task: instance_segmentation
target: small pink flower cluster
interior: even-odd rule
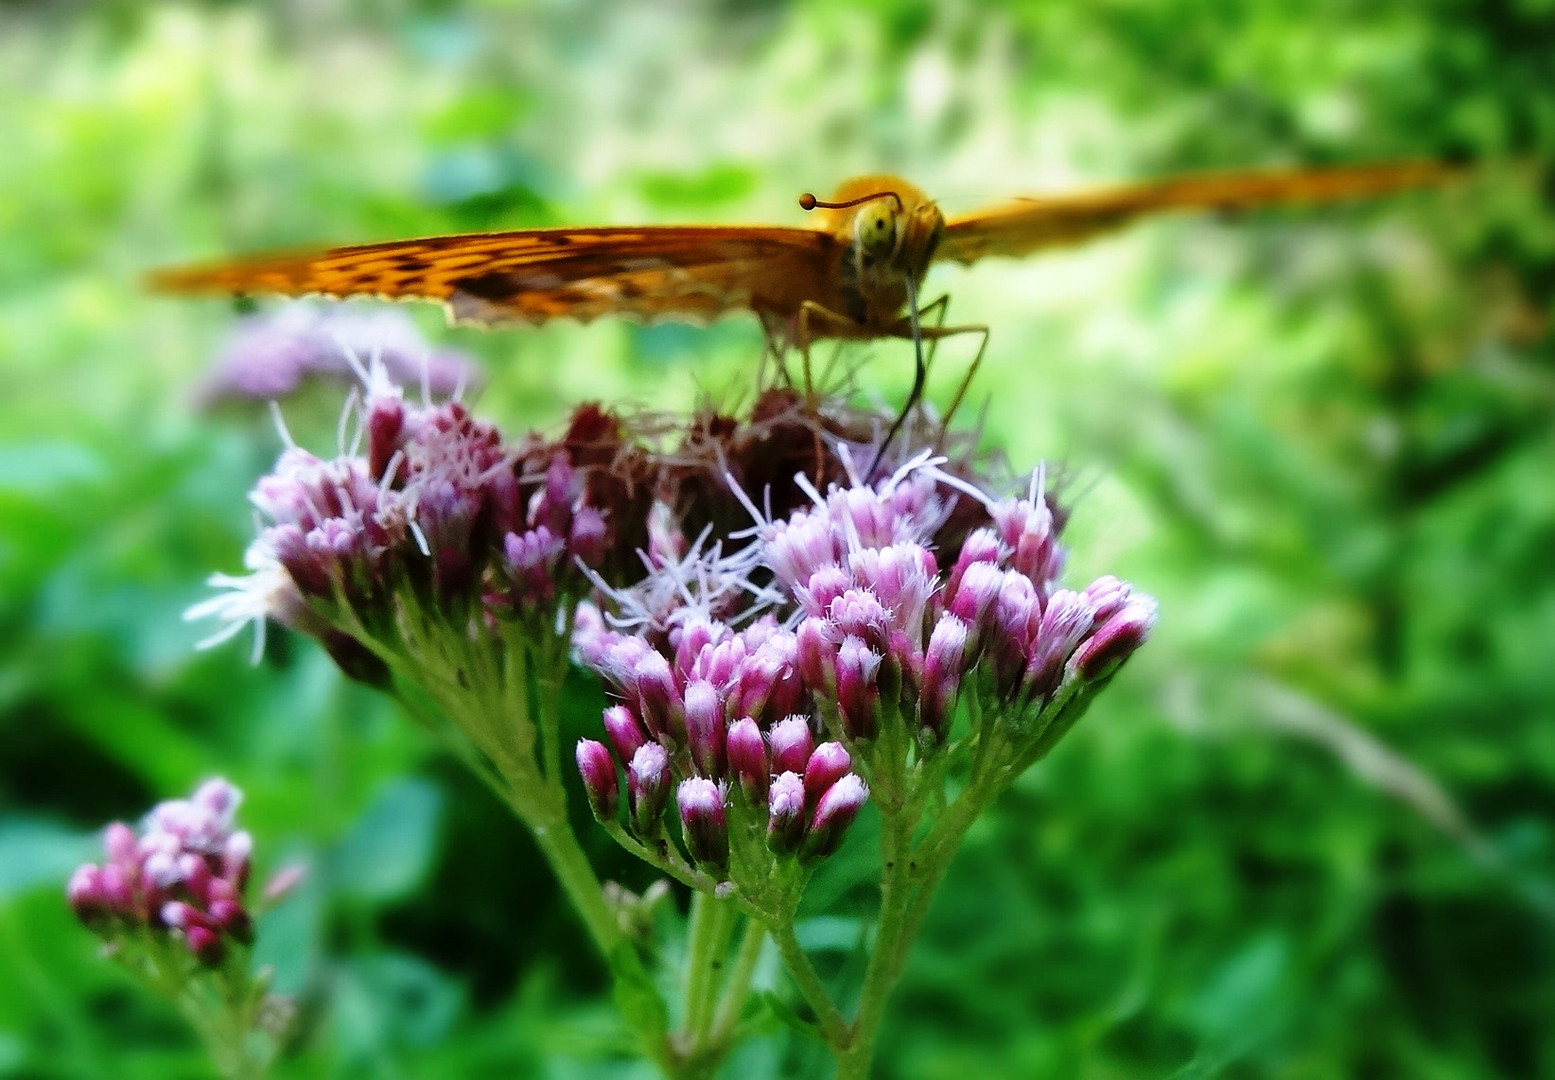
[[[800,514],[764,529],[765,561],[791,592],[803,616],[798,626],[799,660],[805,683],[836,710],[836,720],[849,740],[872,741],[886,721],[907,724],[926,753],[947,739],[957,697],[970,678],[1008,714],[1038,713],[1071,679],[1092,679],[1139,647],[1154,620],[1155,603],[1111,576],[1097,580],[1083,594],[1055,587],[1065,559],[1048,502],[1037,497],[985,502],[991,524],[969,532],[945,573],[907,515],[892,516],[890,499],[857,489],[832,492],[823,510]]]
[[[773,850],[830,851],[868,792],[853,763],[872,773],[874,747],[888,727],[908,733],[922,755],[934,753],[949,740],[959,694],[974,692],[1014,739],[1033,735],[1035,721],[1060,694],[1099,681],[1142,643],[1155,619],[1155,602],[1108,576],[1079,593],[1056,587],[1065,558],[1053,509],[1034,487],[1026,498],[997,500],[922,456],[877,488],[859,484],[811,493],[812,505],[779,520],[765,520],[748,499],[755,541],[728,557],[709,547],[703,566],[649,562],[656,572],[636,590],[614,594],[623,625],[636,624],[639,634],[627,637],[594,616],[580,619],[576,642],[583,661],[601,672],[625,703],[606,712],[605,725],[616,753],[585,739],[577,755],[595,813],[610,820],[617,809],[616,761],[627,766],[630,819],[641,836],[655,828],[671,771],[682,778],[677,794],[688,848],[714,866],[727,850],[724,813],[735,793],[764,810]],[[963,496],[980,504],[984,523],[966,532],[944,567],[930,546]],[[743,612],[728,610],[731,594],[748,598],[743,610],[773,608],[741,633],[708,616],[709,609],[737,621]],[[796,739],[825,729],[838,741],[824,744],[797,770]],[[666,613],[662,598],[674,594],[681,606]]]
[[[370,377],[368,395],[359,412],[359,447],[328,461],[293,445],[283,452],[274,471],[260,480],[250,497],[267,522],[245,557],[252,575],[212,579],[233,591],[190,609],[188,618],[217,615],[229,620],[229,628],[210,640],[219,641],[251,620],[272,617],[319,637],[346,669],[364,679],[379,663],[351,638],[353,626],[390,627],[408,598],[443,611],[450,624],[464,625],[472,608],[500,618],[534,617],[552,626],[561,594],[586,588],[577,564],[595,565],[604,557],[609,537],[605,513],[589,504],[582,470],[573,467],[565,445],[537,443],[509,449],[494,426],[478,422],[459,402],[413,407],[379,372]]]
[[[392,570],[444,600],[470,591],[497,552],[498,599],[510,606],[551,602],[559,574],[571,571],[573,556],[591,563],[601,557],[607,532],[603,515],[584,503],[581,479],[563,456],[555,457],[527,500],[517,461],[493,426],[478,422],[457,401],[419,408],[407,407],[397,392],[378,392],[365,405],[366,453],[325,462],[296,447],[285,451],[274,473],[259,482],[253,501],[274,524],[261,535],[305,595],[330,596],[337,587],[353,600],[378,600]]]
[[[152,810],[139,837],[127,824],[116,822],[106,828],[104,844],[107,860],[103,865],[85,864],[76,870],[67,887],[67,898],[81,921],[111,943],[142,931],[181,937],[189,952],[206,966],[220,966],[232,943],[251,945],[254,927],[244,897],[250,874],[252,839],[249,833],[233,829],[234,814],[242,794],[224,779],[213,779],[202,784],[190,799],[165,801]]]
[[[604,724],[610,745],[586,738],[578,743],[577,761],[592,808],[601,821],[615,821],[621,804],[618,768],[625,767],[628,826],[644,842],[659,838],[672,780],[686,848],[693,861],[709,872],[723,874],[730,862],[730,810],[765,828],[735,831],[736,837],[762,835],[770,854],[812,860],[832,852],[869,795],[845,747],[835,741],[817,745],[809,718],[814,707],[797,671],[797,637],[767,616],[738,632],[719,622],[701,618],[676,625],[669,634],[669,658],[640,638],[595,628],[592,654],[596,666],[623,702],[605,710]]]

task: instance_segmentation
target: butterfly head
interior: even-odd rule
[[[826,215],[825,226],[848,245],[843,273],[844,285],[859,301],[854,315],[867,324],[895,317],[923,277],[944,230],[944,218],[937,206],[915,187],[895,177],[873,176],[857,178],[843,185],[832,202],[822,202],[807,194],[799,201],[805,209],[821,209]]]

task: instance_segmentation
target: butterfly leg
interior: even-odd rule
[[[862,327],[857,321],[840,314],[813,301],[806,300],[801,304],[797,320],[796,344],[801,354],[803,375],[806,391],[813,396],[815,388],[811,360],[811,346],[821,338],[848,338],[861,336]]]
[[[951,421],[961,404],[982,362],[990,337],[990,329],[985,325],[969,325],[949,328],[936,327],[939,336],[945,337],[961,334],[977,333],[981,335],[981,341],[971,363],[968,367],[948,408],[943,417],[942,426],[947,429]]]

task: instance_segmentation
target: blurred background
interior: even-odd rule
[[[1547,0],[1066,0],[1029,4],[303,0],[164,4],[9,0],[0,7],[0,559],[0,1076],[51,1078],[207,1076],[182,1024],[102,961],[61,900],[66,875],[98,847],[97,829],[221,771],[244,788],[262,863],[307,862],[307,886],[263,925],[263,953],[312,1022],[284,1077],[645,1076],[615,1053],[603,975],[517,824],[384,701],[342,679],[313,646],[275,634],[258,668],[241,642],[203,653],[181,615],[212,570],[237,571],[252,526],[244,494],[280,446],[263,406],[208,406],[213,368],[232,338],[234,304],[147,296],[137,281],[148,267],[269,247],[560,223],[804,222],[794,198],[863,171],[899,171],[957,214],[1010,195],[1211,168],[1449,156],[1483,163],[1461,185],[1349,205],[1155,221],[1069,253],[933,271],[955,321],[990,323],[993,342],[972,394],[1014,466],[1063,460],[1077,477],[1071,582],[1114,571],[1161,598],[1159,632],[1078,730],[977,828],[946,882],[883,1031],[882,1077],[1535,1077],[1555,1075],[1555,481],[1555,84],[1555,6]],[[484,370],[479,410],[508,429],[551,428],[582,398],[673,408],[747,387],[762,343],[754,320],[645,328],[614,321],[490,333],[446,327],[436,308],[402,308],[439,351],[468,353]],[[804,938],[845,969],[859,940],[853,889],[874,854],[862,833],[818,892]],[[818,1056],[770,1023],[730,1075],[820,1076]],[[868,392],[899,403],[911,380],[908,346],[887,342],[848,351]],[[327,452],[343,390],[325,386],[285,405],[298,441]],[[640,889],[649,877],[588,830],[601,871]],[[930,397],[944,404],[970,352],[943,348]],[[580,676],[568,700],[577,731],[597,722],[598,692]]]

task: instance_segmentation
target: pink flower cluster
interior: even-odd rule
[[[359,411],[357,446],[328,461],[293,445],[283,452],[274,471],[260,480],[250,497],[267,522],[247,554],[250,577],[212,579],[233,591],[190,609],[189,618],[214,614],[229,620],[229,630],[212,638],[219,641],[255,618],[272,617],[319,636],[344,667],[376,661],[361,655],[353,662],[348,626],[358,621],[371,629],[391,620],[409,597],[447,612],[450,622],[461,623],[473,606],[498,617],[536,616],[551,623],[562,592],[585,587],[577,564],[597,565],[608,543],[606,515],[589,503],[583,477],[562,445],[506,446],[496,428],[478,421],[458,401],[418,407],[408,405],[379,370],[369,377],[367,399]],[[338,619],[337,604],[345,604],[354,618]]]
[[[106,827],[104,843],[107,862],[80,866],[67,886],[67,898],[81,921],[110,942],[141,931],[178,936],[201,963],[218,967],[233,944],[251,945],[254,927],[244,898],[250,874],[252,839],[248,832],[234,829],[234,815],[242,794],[224,779],[213,779],[202,784],[189,799],[164,801],[151,811],[139,836],[129,825],[117,822]],[[268,892],[287,884],[278,878]]]
[[[1112,577],[1101,578],[1081,593],[1055,587],[1065,559],[1050,505],[1034,492],[1026,498],[995,501],[965,482],[926,465],[879,492],[863,487],[833,490],[817,507],[762,526],[758,535],[759,557],[797,606],[798,665],[804,682],[849,741],[873,741],[884,723],[906,724],[927,752],[946,740],[959,693],[971,678],[1007,713],[1039,712],[1071,679],[1094,679],[1138,648],[1155,619],[1155,602]],[[990,523],[969,532],[944,569],[926,542],[939,518],[933,510],[954,490],[983,501]],[[924,480],[937,483],[929,494],[922,491]]]
[[[618,806],[617,763],[626,766],[630,821],[641,836],[656,828],[672,772],[688,848],[714,866],[727,853],[725,811],[736,802],[762,809],[773,850],[823,854],[831,850],[868,795],[854,762],[869,773],[875,746],[889,725],[906,732],[924,756],[949,741],[959,695],[974,692],[1014,737],[1030,736],[1043,709],[1061,694],[1098,682],[1143,642],[1155,618],[1154,601],[1107,576],[1078,593],[1056,587],[1065,558],[1053,509],[1034,487],[1026,498],[995,499],[922,456],[878,488],[860,484],[811,492],[812,506],[768,521],[746,500],[756,523],[751,544],[726,557],[713,544],[699,566],[649,560],[650,578],[635,589],[613,593],[618,625],[636,629],[630,636],[594,616],[580,619],[576,642],[581,659],[603,675],[623,702],[604,714],[611,747],[585,739],[577,756],[595,814],[611,820]],[[980,520],[942,560],[930,546],[961,498],[981,505]],[[737,620],[763,608],[764,613],[741,632],[708,614]],[[823,731],[837,740],[811,749],[813,733]],[[744,611],[729,612],[729,596],[745,596]]]
[[[578,743],[577,760],[592,808],[601,820],[615,821],[621,803],[619,770],[625,768],[628,826],[643,841],[658,837],[672,784],[686,848],[694,861],[711,872],[723,872],[731,856],[728,811],[736,808],[760,824],[768,850],[777,857],[797,854],[807,861],[832,852],[868,797],[867,786],[853,770],[850,753],[837,741],[817,744],[811,721],[813,703],[797,669],[797,637],[767,616],[739,632],[709,618],[686,621],[670,630],[668,658],[639,637],[596,628],[594,664],[623,702],[605,710],[604,725],[610,745],[586,738]]]

